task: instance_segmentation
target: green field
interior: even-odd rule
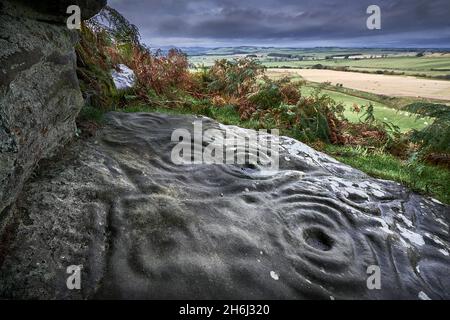
[[[284,67],[293,68],[310,68],[315,65],[320,64],[332,68],[346,68],[353,71],[374,73],[391,72],[398,74],[411,75],[429,77],[450,77],[450,53],[446,52],[436,53],[427,53],[423,56],[417,56],[421,50],[415,50],[359,49],[337,48],[309,48],[304,49],[288,48],[269,48],[247,47],[238,47],[236,48],[218,48],[205,50],[201,52],[192,53],[189,58],[190,62],[194,65],[201,65],[210,66],[218,59],[231,59],[239,57],[244,57],[249,55],[257,59],[265,66],[271,68],[280,68]]]
[[[199,56],[189,57],[189,62],[195,66],[199,66],[203,65],[208,67],[213,65],[216,60],[225,59],[231,59],[241,57],[245,57],[245,54],[244,56],[240,55],[201,55],[203,56]]]
[[[393,109],[382,103],[367,99],[365,99],[342,93],[330,90],[322,90],[321,92],[330,96],[335,101],[343,104],[345,108],[344,116],[351,122],[358,122],[362,116],[362,113],[356,113],[351,111],[354,104],[360,106],[372,103],[374,107],[374,114],[377,119],[381,121],[390,122],[398,126],[403,133],[412,129],[422,129],[428,125],[432,120],[417,119],[409,113],[400,110],[400,111]],[[315,88],[310,86],[303,86],[301,90],[302,91],[302,95],[307,96],[312,94]]]
[[[260,47],[227,47],[223,48],[199,49],[186,48],[186,51],[189,56],[189,60],[194,64],[199,64],[204,63],[207,65],[213,64],[217,58],[222,58],[231,59],[235,57],[251,55],[257,55],[257,58],[262,61],[270,61],[278,58],[272,55],[291,55],[290,60],[297,60],[300,58],[306,60],[315,61],[324,60],[328,57],[338,55],[351,55],[358,54],[391,57],[402,56],[413,56],[417,54],[417,51],[405,50],[357,48],[359,49],[343,48],[282,48]]]
[[[366,48],[352,48],[330,47],[303,48],[285,47],[268,47],[246,46],[240,46],[236,47],[201,48],[185,48],[185,51],[192,56],[218,55],[223,56],[228,56],[242,54],[256,54],[266,56],[273,54],[279,54],[299,56],[310,59],[324,59],[329,56],[340,55],[353,55],[357,54],[368,55],[393,56],[404,55],[415,55],[422,50],[408,49],[388,49]]]
[[[403,73],[406,75],[412,75],[441,76],[450,75],[450,56],[436,57],[393,57],[355,60],[347,59],[339,59],[315,61],[280,61],[260,60],[266,67],[280,67],[303,68],[308,68],[314,65],[320,64],[334,68],[344,67],[348,67],[350,70],[364,72],[391,71],[398,73]]]

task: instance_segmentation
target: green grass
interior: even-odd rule
[[[360,106],[372,103],[374,107],[374,114],[377,119],[381,121],[390,122],[398,126],[402,132],[405,132],[414,129],[420,130],[427,126],[426,122],[431,123],[430,119],[423,119],[417,120],[412,114],[402,111],[398,111],[389,107],[388,105],[375,101],[354,96],[339,92],[328,90],[322,90],[322,93],[327,95],[337,102],[343,104],[345,108],[344,116],[351,122],[359,122],[362,115],[362,113],[356,113],[351,111],[354,104]],[[311,86],[303,86],[301,90],[303,95],[305,96],[311,95],[315,88]]]
[[[326,145],[323,151],[340,161],[364,172],[373,177],[388,180],[396,181],[408,187],[417,192],[424,194],[431,195],[442,202],[449,204],[450,200],[450,171],[441,167],[415,162],[403,161],[389,154],[378,152],[370,152],[362,148],[344,146]]]

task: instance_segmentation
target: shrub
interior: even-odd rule
[[[252,92],[257,80],[257,77],[263,73],[264,67],[256,60],[245,58],[229,60],[224,59],[216,61],[214,65],[210,69],[205,79],[207,82],[207,88],[209,93],[220,93],[242,98]]]
[[[289,78],[283,78],[279,80],[273,80],[265,76],[264,75],[263,81],[259,86],[256,92],[249,96],[249,100],[259,108],[262,109],[267,109],[278,106],[282,103],[289,104],[296,104],[299,100],[301,96],[300,93],[300,88],[303,82],[291,82]]]
[[[111,69],[115,68],[120,63],[127,65],[135,72],[137,83],[134,95],[147,102],[155,100],[154,96],[148,95],[150,91],[162,96],[170,96],[174,89],[186,91],[198,91],[195,80],[190,74],[188,59],[184,53],[176,49],[172,49],[165,55],[159,50],[154,53],[146,46],[141,44],[138,29],[115,10],[106,6],[99,14],[85,23],[81,32],[81,41],[77,48],[79,56],[79,75],[83,82],[82,86],[89,95],[94,97],[96,101],[90,101],[91,105],[105,109],[110,109],[115,96],[119,95],[119,105],[122,99],[116,90],[110,74]],[[97,94],[92,95],[91,90]]]
[[[372,103],[368,103],[370,104],[367,106],[362,106],[361,109],[364,110],[365,110],[363,114],[359,119],[364,118],[363,122],[367,123],[370,125],[377,121],[376,120],[374,113],[374,107]]]
[[[140,42],[140,36],[138,28],[132,24],[116,10],[106,5],[97,15],[87,21],[86,23],[91,30],[95,33],[100,33],[102,32],[108,34],[111,39],[120,44],[124,44],[129,43],[137,46]]]
[[[266,83],[255,93],[249,97],[249,101],[256,105],[260,109],[264,109],[277,108],[283,101],[283,97],[281,93],[280,89],[275,83],[269,82],[271,83]]]
[[[301,98],[300,89],[303,82],[294,82],[296,83],[290,82],[289,82],[282,84],[280,87],[280,92],[283,98],[283,102],[287,103],[288,104],[296,104],[300,99]]]
[[[110,39],[107,33],[102,31],[98,32],[92,31],[86,24],[82,24],[80,32],[80,40],[76,47],[77,61],[77,73],[79,80],[81,90],[86,101],[91,105],[97,108],[105,110],[111,107],[118,93],[116,89],[110,73],[111,69],[114,68],[114,64],[109,55],[107,49],[111,44]]]
[[[354,123],[346,122],[344,126],[341,128],[341,132],[346,138],[343,144],[376,148],[389,151],[390,153],[405,159],[409,148],[409,142],[406,136],[401,134],[399,127],[390,122],[384,121],[380,121],[375,117],[373,103],[369,103],[367,106],[359,106],[354,103],[353,108],[357,113],[364,112],[360,118],[360,123]]]
[[[186,55],[177,49],[171,49],[166,56],[160,50],[153,54],[148,48],[141,46],[135,46],[133,49],[132,59],[128,63],[129,67],[133,69],[136,75],[139,93],[144,96],[149,89],[153,90],[158,94],[166,94],[170,89],[175,87],[182,90],[189,90],[193,83],[188,69],[189,65]]]
[[[338,129],[343,118],[343,113],[344,109],[342,105],[335,102],[328,95],[322,95],[317,91],[313,96],[306,98],[300,98],[296,105],[281,103],[279,105],[266,110],[259,110],[255,116],[267,126],[275,126],[282,129],[291,129],[297,137],[304,141],[312,142],[319,140],[326,142],[337,142]]]
[[[106,6],[98,15],[83,23],[79,32],[80,40],[76,47],[77,61],[77,74],[80,81],[80,87],[87,104],[95,108],[103,110],[110,110],[116,105],[123,104],[124,96],[127,93],[117,91],[111,75],[111,70],[116,68],[117,64],[121,63],[130,58],[131,48],[135,45],[139,43],[139,33],[137,28],[131,24],[119,13],[110,7]]]
[[[443,153],[450,154],[450,108],[446,105],[442,104],[424,103],[419,102],[408,105],[405,108],[406,111],[416,114],[416,118],[433,118],[434,120],[432,123],[420,131],[414,130],[411,136],[412,140],[420,144],[420,149],[419,151],[423,156],[431,153]]]

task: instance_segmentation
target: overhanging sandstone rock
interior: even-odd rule
[[[4,211],[14,200],[21,189],[24,182],[34,170],[39,160],[52,154],[55,149],[65,144],[75,133],[75,118],[83,103],[76,73],[76,56],[74,51],[77,35],[75,31],[69,31],[62,22],[63,14],[59,8],[64,1],[2,1],[0,15],[0,222],[6,214]],[[74,1],[81,4],[88,18],[101,8],[105,1],[92,1]],[[55,16],[59,19],[56,24]],[[38,6],[38,11],[34,10]]]

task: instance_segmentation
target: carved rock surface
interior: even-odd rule
[[[176,143],[171,141],[172,130],[183,128],[193,131],[193,121],[203,121],[203,129],[229,130],[238,136],[248,133],[245,129],[224,126],[206,118],[145,113],[108,113],[105,126],[91,140],[74,142],[62,156],[43,165],[38,175],[26,185],[15,212],[18,220],[0,263],[0,296],[10,298],[60,298],[69,299],[92,298],[150,298],[318,299],[425,299],[450,299],[449,207],[414,193],[394,182],[374,179],[290,138],[281,137],[280,169],[275,172],[260,166],[205,164],[174,165],[171,161],[171,152]],[[82,265],[81,290],[68,290],[66,268],[71,265]],[[381,290],[369,290],[367,286],[367,268],[373,265],[381,269]]]
[[[65,144],[75,133],[75,118],[82,106],[83,102],[76,73],[76,56],[73,48],[77,40],[77,32],[69,31],[65,25],[49,22],[36,11],[22,4],[30,1],[15,2],[2,0],[0,15],[0,220],[6,216],[5,208],[11,205],[20,191],[24,181],[29,177],[39,160],[49,156],[59,147]],[[58,1],[33,1],[34,5],[40,7],[40,11],[45,11],[46,5]],[[100,4],[104,1],[90,1]]]

